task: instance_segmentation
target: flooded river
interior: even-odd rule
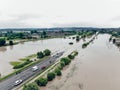
[[[101,33],[88,47],[83,49],[81,47],[81,43],[83,42],[79,42],[76,46],[78,46],[77,50],[79,51],[79,55],[75,58],[70,65],[65,68],[62,72],[63,75],[61,77],[57,78],[51,82],[49,82],[47,86],[43,88],[40,89],[43,90],[120,90],[120,52],[119,48],[114,45],[113,44],[109,42],[109,39],[110,35],[105,34],[101,35]]]
[[[5,75],[13,71],[12,66],[8,63],[11,61],[18,61],[19,59],[24,57],[35,53],[39,51],[41,51],[47,48],[53,51],[53,52],[61,50],[65,50],[66,54],[66,55],[72,51],[74,50],[78,50],[79,52],[78,56],[73,60],[69,66],[65,67],[65,68],[62,72],[63,75],[62,76],[57,78],[51,82],[49,82],[47,86],[40,89],[43,90],[120,90],[120,49],[113,44],[109,42],[109,39],[110,35],[106,34],[99,34],[94,41],[89,44],[86,48],[82,49],[82,46],[83,40],[79,40],[81,41],[76,43],[76,41],[75,40],[69,39],[57,38],[53,39],[43,40],[32,42],[27,42],[19,44],[14,46],[0,47],[0,73],[2,73],[2,75]],[[67,44],[71,41],[75,43],[72,45]],[[90,40],[88,38],[86,42]]]
[[[26,42],[22,43],[12,46],[0,47],[0,72],[2,75],[3,76],[8,74],[12,72],[13,72],[12,66],[9,63],[9,62],[14,61],[19,61],[20,58],[24,58],[25,56],[29,56],[29,55],[37,53],[39,51],[43,51],[45,49],[49,49],[53,52],[61,50],[66,50],[72,46],[68,45],[69,42],[73,40],[72,39],[56,38],[55,39],[51,39],[36,41]]]

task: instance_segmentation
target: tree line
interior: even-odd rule
[[[64,57],[60,59],[60,64],[52,71],[48,72],[46,79],[45,77],[43,77],[45,78],[41,77],[37,79],[32,83],[25,85],[24,84],[23,90],[39,90],[39,86],[46,86],[48,82],[48,81],[52,81],[56,76],[61,76],[62,74],[61,70],[62,70],[64,66],[65,68],[65,66],[70,64],[71,60],[73,60],[74,59],[77,54],[78,56],[78,52],[76,51],[73,52],[66,57]]]

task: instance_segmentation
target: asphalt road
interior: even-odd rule
[[[58,52],[60,53],[56,53],[53,57],[52,55],[49,59],[45,60],[43,60],[43,61],[34,65],[34,66],[38,66],[39,69],[33,72],[32,69],[33,66],[32,66],[28,68],[16,75],[14,75],[8,78],[3,81],[0,82],[0,90],[11,90],[15,88],[16,86],[15,85],[15,81],[21,79],[24,81],[22,83],[31,78],[32,77],[34,77],[41,72],[42,72],[42,69],[41,69],[43,66],[48,67],[53,64],[54,64],[57,59],[62,56],[64,52]]]

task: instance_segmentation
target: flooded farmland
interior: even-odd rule
[[[71,41],[72,41],[72,39],[56,38],[55,39],[51,39],[36,41],[27,42],[21,43],[17,45],[12,46],[0,47],[0,65],[1,63],[0,68],[0,73],[3,75],[1,76],[6,75],[12,72],[13,71],[12,67],[9,62],[14,61],[19,61],[19,59],[29,55],[37,53],[38,51],[42,51],[47,48],[48,50],[49,48],[52,52],[56,52],[62,50],[66,50],[71,47],[68,43]],[[3,68],[4,67],[6,68]]]
[[[66,39],[62,38],[59,38],[49,39],[36,41],[24,42],[21,43],[13,46],[10,46],[0,47],[0,64],[1,62],[0,68],[0,72],[2,76],[4,76],[12,72],[13,72],[13,66],[11,65],[10,64],[11,61],[19,61],[19,59],[23,58],[32,54],[34,54],[38,52],[39,51],[43,51],[45,49],[49,49],[53,52],[51,53],[54,53],[65,50],[65,55],[69,53],[70,51],[75,50],[78,46],[79,48],[79,44],[77,41],[77,44],[75,38],[74,40],[71,38],[67,37]],[[69,45],[69,42],[73,42],[75,44],[73,45]],[[86,39],[88,40],[91,38]],[[4,67],[6,68],[3,68]]]
[[[85,40],[81,40],[78,42],[75,40],[67,38],[66,39],[62,38],[58,38],[45,40],[31,42],[27,42],[16,45],[12,47],[10,46],[4,47],[0,47],[0,64],[1,62],[0,68],[0,72],[4,74],[2,75],[5,75],[13,71],[12,66],[8,63],[11,61],[18,61],[19,59],[24,57],[35,53],[39,51],[41,51],[47,48],[53,51],[53,52],[61,50],[65,50],[65,55],[69,54],[71,51],[76,50],[79,52],[78,56],[75,58],[69,66],[66,66],[62,72],[63,75],[60,77],[58,77],[52,81],[48,83],[46,87],[43,87],[39,90],[120,90],[120,58],[120,49],[113,44],[114,43],[109,42],[110,35],[106,34],[99,34],[95,39],[95,40],[90,43],[87,47],[83,49],[82,46],[83,43],[89,41],[92,37],[89,38]],[[71,45],[67,44],[70,42],[72,42],[75,44]],[[7,68],[2,68],[5,67]]]
[[[79,41],[79,46],[77,49],[79,52],[78,56],[72,62],[69,66],[65,67],[65,68],[62,72],[63,75],[59,78],[57,78],[51,82],[49,82],[47,86],[40,89],[45,90],[120,90],[120,52],[119,48],[114,45],[113,44],[109,42],[109,39],[110,35],[106,34],[101,35],[101,34],[86,48],[82,49],[81,47],[81,43]]]

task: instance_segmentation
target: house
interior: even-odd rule
[[[34,33],[30,36],[34,39],[39,39],[41,37],[36,33]]]
[[[120,44],[120,38],[116,38],[115,41],[116,44]]]

